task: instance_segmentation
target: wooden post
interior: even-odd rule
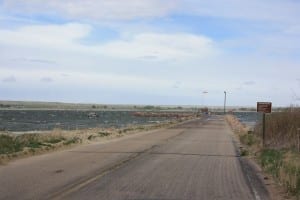
[[[297,142],[298,148],[298,152],[300,152],[300,128],[297,128]]]
[[[257,112],[261,112],[263,113],[263,117],[262,121],[263,119],[262,128],[262,141],[263,149],[266,145],[266,140],[265,136],[266,132],[266,113],[271,113],[272,111],[272,103],[270,102],[257,102]]]
[[[266,127],[266,123],[265,125],[266,121],[266,115],[267,114],[263,113],[263,117],[262,130],[263,128],[262,133],[263,147],[265,147],[265,139]]]

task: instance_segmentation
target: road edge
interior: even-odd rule
[[[246,157],[242,157],[241,155],[241,151],[240,151],[242,146],[238,138],[234,133],[232,129],[229,125],[226,119],[224,117],[224,121],[225,121],[227,126],[230,131],[232,139],[233,144],[237,155],[238,155],[238,160],[248,185],[252,193],[255,200],[271,200],[272,198],[271,199],[272,196],[268,187],[266,187],[266,184],[263,177],[262,170],[259,165],[256,164],[253,160]]]

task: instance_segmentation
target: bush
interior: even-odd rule
[[[150,110],[155,109],[155,107],[153,106],[148,105],[143,107],[145,108],[143,109]]]
[[[0,135],[0,154],[7,154],[22,151],[25,147],[32,148],[39,148],[44,145],[43,143],[39,141],[38,136],[34,134],[23,134],[25,135],[15,136],[17,137],[6,135]]]
[[[64,142],[63,144],[65,145],[69,145],[77,143],[81,141],[80,138],[75,137],[75,138],[70,139]]]
[[[248,156],[249,155],[249,151],[245,149],[242,149],[240,153],[240,156]]]
[[[46,143],[55,144],[65,140],[65,138],[61,137],[57,138],[51,138],[45,141]]]
[[[240,136],[240,141],[244,144],[249,145],[247,146],[251,146],[256,143],[257,143],[258,140],[257,139],[255,135],[251,134],[245,134]]]
[[[0,135],[0,154],[7,154],[20,151],[23,149],[22,145],[18,142],[11,136],[5,135]]]
[[[96,137],[93,135],[89,135],[88,138],[88,140],[92,140]]]
[[[98,132],[98,135],[101,137],[107,136],[111,134],[108,132]]]
[[[48,138],[38,134],[25,134],[21,135],[14,136],[6,135],[0,135],[0,154],[9,154],[17,152],[23,151],[24,148],[30,148],[30,151],[34,152],[34,149],[39,148],[45,147],[49,147],[53,146],[50,144],[55,144],[65,140],[65,138],[61,137],[62,136],[58,137]]]
[[[21,145],[23,150],[24,147],[35,148],[39,148],[44,145],[43,144],[39,139],[37,134],[22,134],[24,135],[17,136],[15,140],[16,140],[16,143]]]

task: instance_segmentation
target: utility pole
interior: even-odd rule
[[[224,93],[224,116],[226,113],[226,100],[227,96],[225,95],[227,95],[225,90]]]

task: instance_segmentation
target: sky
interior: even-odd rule
[[[0,0],[0,100],[50,101],[84,103],[118,104],[192,105],[223,106],[225,90],[227,94],[227,104],[233,106],[255,106],[257,101],[270,101],[276,106],[287,106],[300,103],[300,1],[294,0],[121,0]]]

